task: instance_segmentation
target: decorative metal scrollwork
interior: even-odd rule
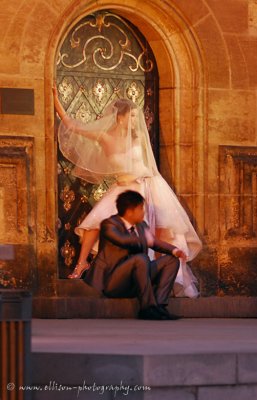
[[[73,87],[71,83],[67,78],[64,78],[62,82],[59,86],[59,92],[61,95],[62,101],[65,103],[69,103],[72,99]]]
[[[154,64],[150,58],[147,49],[138,36],[137,39],[140,46],[140,53],[134,54],[130,38],[129,39],[128,32],[132,32],[131,27],[122,19],[118,16],[108,12],[103,12],[95,15],[91,15],[83,22],[77,26],[73,31],[70,38],[70,45],[76,54],[75,58],[70,54],[59,52],[58,63],[69,69],[73,69],[86,64],[88,59],[93,60],[94,65],[103,71],[112,71],[122,64],[126,56],[132,61],[123,64],[132,72],[136,72],[140,70],[144,72],[148,72],[152,71]],[[95,41],[97,44],[91,54],[90,49]],[[84,33],[88,31],[88,35]],[[132,36],[135,36],[134,31]]]
[[[104,185],[99,185],[99,186],[94,192],[93,197],[95,201],[99,201],[103,196],[105,192],[106,194],[107,189]]]
[[[70,231],[71,229],[71,225],[69,222],[64,225],[64,228],[66,231]]]
[[[81,203],[87,203],[88,201],[88,196],[84,194],[85,195],[82,195],[80,199]]]
[[[76,115],[76,119],[77,119],[85,123],[88,123],[92,118],[92,114],[90,110],[88,108],[85,103],[82,103],[78,110],[77,111],[75,115]]]
[[[130,99],[135,103],[140,94],[140,89],[137,83],[136,82],[132,82],[128,88],[127,91],[127,95],[129,99]]]
[[[65,188],[61,191],[60,198],[64,203],[64,205],[63,206],[66,211],[69,211],[71,207],[71,203],[75,200],[75,196],[74,191],[70,190],[70,188],[69,186],[65,186]]]
[[[73,259],[75,255],[75,249],[67,239],[64,245],[61,249],[61,254],[65,261],[64,261],[66,266],[68,266],[72,265]]]
[[[97,100],[97,101],[101,102],[101,101],[106,90],[105,87],[104,83],[103,85],[99,80],[94,87],[93,89],[93,93],[95,96]]]
[[[151,128],[151,126],[154,121],[154,115],[152,111],[150,110],[148,106],[147,106],[145,110],[145,117],[147,128],[149,131]]]

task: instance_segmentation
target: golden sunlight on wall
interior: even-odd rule
[[[199,280],[201,295],[257,295],[256,281],[257,237],[257,169],[256,97],[257,77],[257,6],[255,0],[178,0],[142,2],[134,0],[96,1],[60,0],[56,1],[30,0],[23,2],[2,0],[0,19],[0,88],[25,88],[34,90],[34,115],[6,114],[0,109],[0,133],[1,137],[0,154],[0,210],[4,209],[0,222],[0,237],[6,236],[7,243],[15,245],[15,259],[5,263],[23,287],[32,287],[38,295],[52,295],[57,293],[57,244],[56,223],[57,219],[56,198],[56,139],[54,135],[54,113],[51,89],[54,76],[56,51],[59,43],[69,25],[96,9],[110,9],[131,21],[146,37],[154,53],[158,66],[160,81],[159,101],[160,107],[160,148],[161,172],[177,193],[195,225],[204,243],[204,249],[192,265]],[[4,174],[15,164],[11,174]]]

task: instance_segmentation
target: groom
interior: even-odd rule
[[[179,267],[178,257],[185,258],[183,251],[168,243],[159,240],[152,235],[147,225],[144,221],[144,198],[136,191],[129,190],[120,194],[116,201],[118,213],[103,221],[100,230],[99,251],[86,276],[85,281],[109,297],[115,298],[128,297],[137,297],[140,304],[139,319],[161,320],[176,319],[179,318],[170,314],[167,310],[169,295],[174,283]],[[149,247],[158,252],[166,254],[153,261],[150,260],[147,254]]]

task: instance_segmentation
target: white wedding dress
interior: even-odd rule
[[[145,219],[154,234],[156,231],[161,232],[160,239],[171,243],[185,252],[189,261],[196,257],[202,246],[201,242],[192,225],[185,211],[179,202],[175,194],[166,182],[158,172],[153,176],[143,162],[142,151],[140,146],[133,146],[128,153],[115,154],[110,157],[109,162],[117,165],[122,163],[128,157],[133,160],[133,170],[128,174],[123,174],[117,177],[117,183],[113,184],[97,204],[93,208],[80,225],[75,229],[75,233],[82,237],[84,230],[99,229],[101,222],[112,215],[117,213],[116,204],[117,195],[127,190],[134,190],[140,192],[145,199]],[[174,292],[177,297],[189,297],[193,298],[199,295],[196,285],[197,281],[188,265],[180,259],[180,266],[174,287]],[[150,255],[153,258],[153,251]],[[98,250],[95,245],[94,250]]]

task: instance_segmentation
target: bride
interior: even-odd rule
[[[82,239],[80,255],[73,273],[69,275],[69,279],[79,279],[89,267],[87,258],[91,250],[96,247],[101,221],[116,213],[116,199],[118,195],[128,189],[140,192],[145,199],[145,218],[153,234],[162,239],[175,245],[186,253],[188,262],[197,255],[201,248],[201,242],[194,229],[185,211],[179,202],[175,194],[159,173],[153,154],[143,113],[134,103],[126,99],[118,99],[109,104],[105,110],[103,117],[93,122],[86,124],[77,121],[67,116],[58,98],[57,90],[55,86],[54,93],[55,108],[61,119],[58,135],[60,149],[65,157],[75,165],[72,173],[88,182],[99,183],[107,176],[115,176],[116,181],[94,207],[75,231]],[[174,291],[176,296],[197,297],[199,293],[195,285],[197,281],[185,260],[180,259],[180,268],[176,280]],[[152,259],[155,254],[148,254]]]

